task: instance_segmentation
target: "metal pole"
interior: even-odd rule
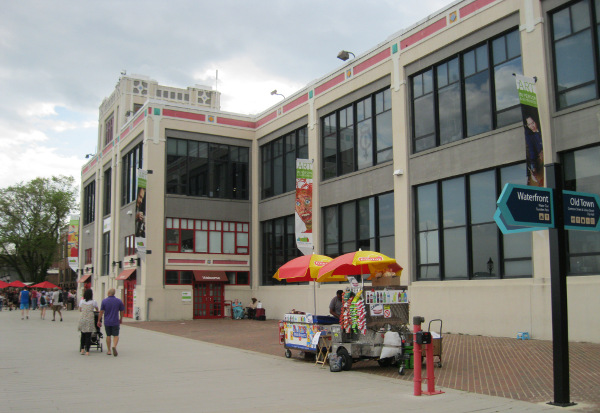
[[[566,235],[564,227],[563,196],[562,198],[563,183],[562,168],[559,163],[545,165],[547,183],[548,187],[553,189],[554,202],[553,207],[555,223],[555,227],[549,230],[551,290],[552,325],[553,351],[554,401],[548,404],[564,407],[576,404],[570,401],[569,356],[567,302],[567,289],[566,276],[567,272],[566,257]]]

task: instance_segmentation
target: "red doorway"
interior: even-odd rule
[[[134,294],[136,283],[136,278],[124,280],[124,288],[125,308],[124,317],[133,318],[134,316]]]
[[[222,318],[224,313],[223,311],[224,295],[224,284],[220,282],[216,283],[196,282],[193,287],[194,291],[193,296],[194,313],[193,318],[196,319]]]

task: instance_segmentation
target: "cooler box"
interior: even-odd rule
[[[266,320],[266,316],[265,309],[263,308],[257,308],[256,310],[255,319],[257,320],[264,321]]]

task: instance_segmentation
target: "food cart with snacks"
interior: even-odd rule
[[[326,316],[297,313],[290,313],[284,315],[283,321],[279,324],[280,332],[280,342],[284,345],[286,358],[290,358],[292,354],[291,350],[298,350],[307,354],[317,354],[323,345],[323,340],[329,340],[330,332],[333,325],[339,322],[337,318],[330,316]]]
[[[404,346],[412,343],[412,336],[409,326],[409,301],[407,293],[407,287],[398,285],[400,277],[387,277],[373,280],[373,285],[354,286],[346,290],[340,324],[331,326],[331,333],[332,339],[331,352],[336,354],[342,358],[342,369],[347,370],[351,369],[353,362],[364,359],[370,359],[377,360],[380,366],[387,366],[398,363],[401,375],[404,369]]]

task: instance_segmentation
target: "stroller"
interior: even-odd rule
[[[91,333],[90,346],[90,350],[93,346],[94,347],[101,352],[103,352],[103,346],[102,342],[103,336],[101,329],[98,325],[98,320],[99,312],[95,311],[94,314],[94,321],[96,329],[96,331]]]

